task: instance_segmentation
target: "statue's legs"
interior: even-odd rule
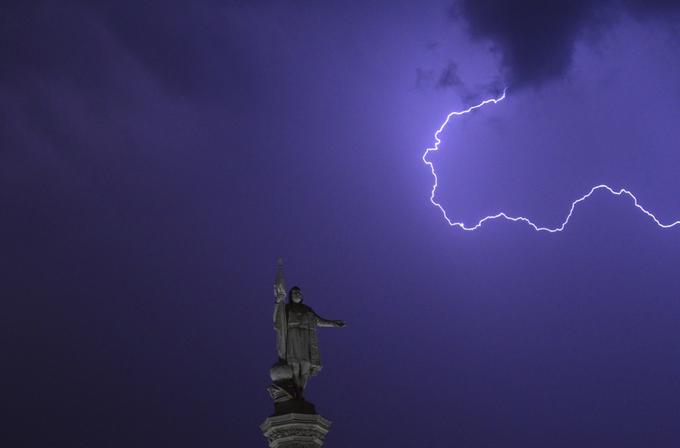
[[[302,389],[304,389],[309,378],[310,377],[311,363],[307,361],[302,361],[300,364],[300,369],[301,385]]]
[[[300,364],[296,362],[290,364],[293,374],[293,380],[295,387],[295,392],[296,398],[299,398],[301,394],[301,390],[302,390],[300,383]]]
[[[310,375],[311,363],[307,361],[302,361],[291,364],[293,371],[293,377],[294,381],[298,394],[298,398],[303,399],[303,390],[305,389],[307,381]]]

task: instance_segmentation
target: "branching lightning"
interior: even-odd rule
[[[472,226],[467,226],[463,223],[451,220],[443,206],[435,200],[438,183],[438,178],[433,163],[427,159],[429,152],[438,151],[441,143],[439,136],[453,117],[464,115],[491,103],[496,104],[506,99],[506,88],[500,97],[485,100],[478,104],[461,111],[456,111],[449,113],[444,121],[434,135],[435,145],[426,149],[422,157],[423,162],[430,168],[434,180],[429,201],[439,209],[450,226],[459,228],[466,231],[474,231],[481,227],[484,223],[501,218],[513,222],[522,222],[530,226],[536,231],[542,231],[554,233],[563,231],[570,220],[577,205],[589,198],[598,190],[603,190],[615,196],[627,196],[632,199],[635,207],[654,221],[661,228],[670,228],[680,224],[680,220],[667,224],[660,222],[655,215],[640,205],[633,193],[625,189],[616,190],[605,184],[595,185],[584,195],[572,202],[570,209],[565,219],[558,227],[552,228],[540,226],[523,216],[510,216],[503,212],[484,217]]]

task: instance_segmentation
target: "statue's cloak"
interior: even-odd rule
[[[310,364],[310,375],[316,375],[321,369],[321,363],[316,328],[319,318],[310,306],[299,303],[281,303],[276,306],[274,317],[275,328],[277,332],[277,346],[280,358],[286,361],[286,364],[296,364],[306,362]]]

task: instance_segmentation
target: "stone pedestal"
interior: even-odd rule
[[[324,439],[330,428],[331,422],[317,414],[289,413],[285,414],[272,416],[266,419],[260,427],[271,448],[322,448]]]

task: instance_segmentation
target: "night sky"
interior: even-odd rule
[[[307,303],[323,317],[346,320],[346,329],[318,329],[324,371],[310,381],[306,396],[332,424],[326,447],[552,447],[680,447],[680,226],[662,230],[627,199],[599,192],[580,205],[563,233],[538,233],[520,223],[493,221],[473,233],[450,227],[429,200],[433,179],[421,158],[447,114],[508,91],[506,100],[452,121],[442,134],[441,151],[431,156],[440,178],[437,197],[452,218],[469,223],[502,210],[554,228],[564,220],[571,202],[599,183],[630,190],[662,223],[680,220],[680,2],[657,0],[474,0],[341,2],[329,1],[4,1],[0,7],[0,379],[3,414],[0,445],[10,447],[266,447],[258,425],[274,411],[267,392],[269,368],[276,359],[272,287],[277,257],[284,257],[288,286],[301,286]]]

